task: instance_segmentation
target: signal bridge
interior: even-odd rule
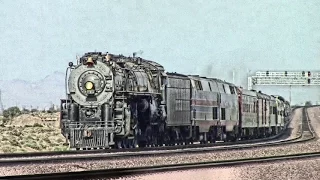
[[[254,76],[248,77],[248,89],[252,89],[254,85],[266,85],[295,86],[311,86],[311,85],[315,86],[319,86],[320,84],[320,71],[318,72],[304,71],[290,71],[292,72],[286,71],[258,71]]]
[[[249,76],[248,79],[248,90],[252,90],[254,86],[260,86],[258,85],[267,86],[265,85],[274,86],[290,86],[290,103],[291,101],[291,86],[319,86],[320,84],[320,71],[257,71],[254,76]]]

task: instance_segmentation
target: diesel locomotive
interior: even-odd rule
[[[156,62],[138,57],[131,57],[98,52],[87,52],[78,60],[76,65],[70,62],[66,72],[66,98],[61,100],[60,125],[62,133],[72,149],[121,148],[132,148],[150,146],[168,146],[186,144],[197,142],[204,143],[214,143],[218,141],[234,141],[245,139],[261,138],[277,134],[284,129],[291,113],[290,103],[280,96],[276,95],[269,95],[252,90],[247,90],[220,79],[166,72],[163,66]]]

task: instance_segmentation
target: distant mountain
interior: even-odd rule
[[[38,107],[42,109],[47,108],[52,105],[50,104],[59,105],[60,99],[65,97],[65,74],[61,72],[55,72],[49,75],[42,79],[34,82],[17,79],[12,80],[8,81],[0,81],[0,88],[2,92],[2,102],[5,108],[17,105],[20,107],[25,107],[29,109],[32,105],[32,108],[36,108]]]

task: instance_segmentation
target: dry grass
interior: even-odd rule
[[[61,135],[58,122],[58,114],[48,114],[47,116],[55,117],[56,121],[53,123],[48,123],[43,120],[46,115],[43,113],[39,114],[24,114],[14,118],[6,122],[3,121],[4,117],[0,117],[0,138],[1,144],[0,149],[0,153],[26,152],[49,151],[61,151],[69,149],[67,146],[63,145],[65,141],[64,137]]]

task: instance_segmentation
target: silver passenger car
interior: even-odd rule
[[[219,80],[191,75],[187,76],[175,73],[167,73],[166,97],[167,107],[167,125],[170,126],[174,134],[179,134],[183,137],[186,137],[189,133],[189,137],[197,137],[192,140],[209,141],[207,140],[214,141],[218,138],[223,140],[235,138],[239,123],[238,119],[239,115],[238,110],[238,97],[236,91],[236,87],[232,84]]]

